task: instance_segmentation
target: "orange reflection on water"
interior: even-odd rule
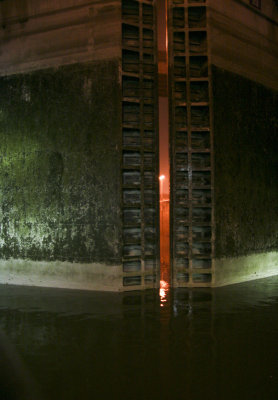
[[[164,305],[165,304],[162,304],[167,302],[167,294],[169,287],[169,285],[166,281],[162,280],[160,282],[160,290],[159,292],[161,304],[160,305],[162,308]]]

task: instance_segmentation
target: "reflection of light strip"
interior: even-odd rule
[[[161,307],[165,306],[161,303],[165,303],[167,301],[166,296],[169,284],[165,281],[161,280],[163,281],[160,281],[160,287],[159,296],[160,294]]]
[[[166,302],[166,293],[165,289],[160,289],[160,299],[161,303],[160,306],[163,307],[164,307],[164,304],[162,304]]]

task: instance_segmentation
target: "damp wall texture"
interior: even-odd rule
[[[245,256],[256,253],[277,251],[278,247],[278,116],[278,93],[255,82],[213,66],[212,72],[213,82],[215,176],[215,225],[216,231],[215,254],[216,258]]]
[[[97,262],[116,265],[121,262],[120,165],[120,89],[118,75],[118,63],[114,61],[104,61],[88,64],[78,64],[0,78],[0,259],[10,258],[51,261],[56,260],[84,263]]]

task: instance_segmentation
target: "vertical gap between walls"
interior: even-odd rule
[[[169,234],[170,230],[170,187],[169,144],[169,120],[168,77],[168,60],[167,37],[167,0],[157,0],[157,16],[158,38],[158,62],[159,84],[159,178],[160,200],[160,290],[163,291],[170,285],[171,276],[170,259],[170,238]]]

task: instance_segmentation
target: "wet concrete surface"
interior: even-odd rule
[[[11,286],[0,286],[0,314],[1,344],[0,349],[1,385],[0,400],[11,399],[79,399],[138,399],[142,400],[167,399],[199,400],[203,399],[236,400],[278,400],[278,276],[246,283],[217,289],[177,290],[152,291],[125,293],[103,293]]]

